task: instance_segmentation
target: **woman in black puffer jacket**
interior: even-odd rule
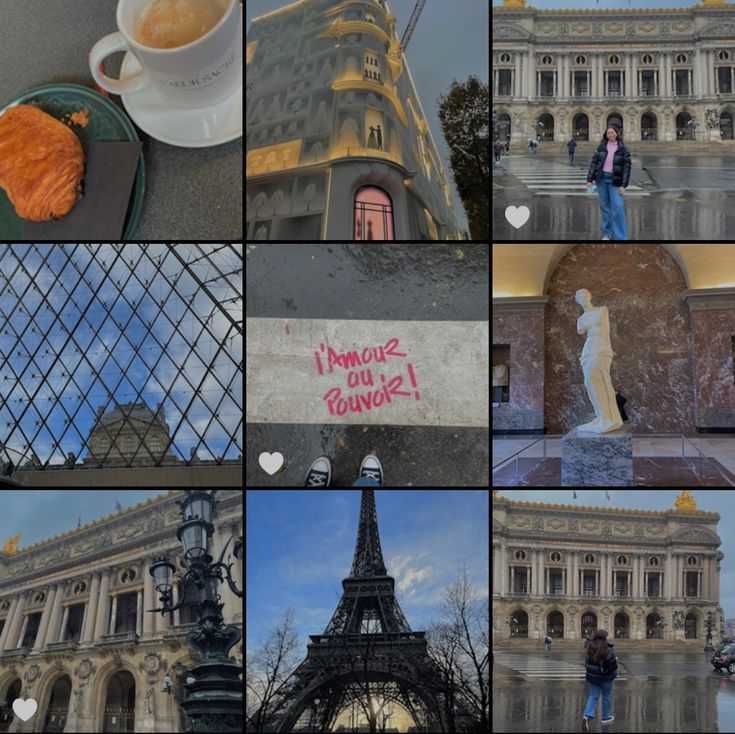
[[[628,240],[627,225],[623,196],[628,185],[631,171],[631,158],[629,149],[625,146],[618,129],[610,125],[592,158],[587,175],[588,186],[596,182],[599,197],[602,225],[602,240]]]
[[[585,650],[585,660],[586,678],[589,688],[589,697],[584,711],[582,723],[582,731],[589,732],[588,721],[594,718],[598,700],[602,695],[602,718],[601,722],[603,725],[613,723],[614,717],[611,713],[611,703],[613,682],[617,674],[617,661],[612,645],[607,642],[608,632],[599,628],[595,633],[592,641]]]

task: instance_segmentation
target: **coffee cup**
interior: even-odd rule
[[[89,59],[91,73],[99,86],[114,94],[127,94],[137,91],[150,84],[154,85],[161,96],[173,105],[184,108],[205,108],[217,103],[233,93],[242,82],[242,27],[241,4],[238,0],[223,0],[226,7],[221,18],[208,32],[190,43],[170,48],[155,48],[143,45],[136,39],[136,29],[151,0],[119,0],[116,15],[118,31],[102,38],[92,48]],[[108,55],[120,51],[129,51],[136,57],[142,68],[141,72],[127,79],[113,79],[101,72],[100,65]]]

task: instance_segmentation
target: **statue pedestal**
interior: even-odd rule
[[[580,432],[576,427],[562,438],[562,463],[561,486],[592,486],[596,487],[619,486],[634,486],[632,439],[632,433],[623,429],[603,434],[588,432]]]

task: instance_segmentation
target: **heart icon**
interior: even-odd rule
[[[508,206],[505,211],[506,220],[517,229],[521,227],[526,223],[530,216],[530,209],[526,206],[517,207],[513,206]]]
[[[33,717],[37,710],[37,702],[33,699],[26,699],[28,700],[18,699],[14,700],[12,707],[14,712],[22,721],[26,721]]]
[[[284,462],[284,456],[279,452],[270,453],[266,452],[262,452],[259,457],[259,464],[264,471],[270,475],[275,474],[282,466]]]

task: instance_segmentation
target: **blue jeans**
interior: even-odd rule
[[[597,188],[599,196],[603,235],[618,240],[628,240],[627,225],[623,197],[618,188],[612,184],[612,173],[603,172],[597,184]]]
[[[589,690],[589,697],[583,715],[590,719],[594,719],[597,704],[601,694],[602,696],[602,719],[609,719],[611,715],[611,703],[613,684],[613,680],[600,685],[588,682]]]

